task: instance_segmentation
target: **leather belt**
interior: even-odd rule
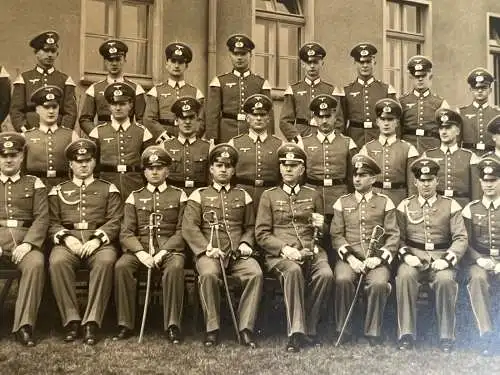
[[[306,181],[306,182],[312,185],[317,186],[331,186],[346,185],[348,180],[344,179],[316,179],[308,177],[307,176]]]
[[[383,182],[377,181],[372,185],[375,187],[383,189],[402,189],[407,187],[406,183],[402,182]]]
[[[348,123],[349,123],[348,127],[351,128],[366,129],[370,129],[374,128],[374,125],[372,121],[363,121],[365,122],[355,121],[349,120]]]
[[[451,243],[448,242],[444,243],[421,243],[415,242],[411,240],[406,240],[406,244],[411,247],[417,248],[423,250],[446,250],[450,247]]]
[[[32,225],[33,221],[31,220],[19,220],[9,219],[7,220],[0,220],[0,227],[17,228],[21,228],[23,227],[28,228]]]
[[[179,181],[173,180],[167,178],[166,180],[167,184],[180,188],[185,188],[183,187],[190,188],[196,188],[203,187],[207,186],[207,183],[198,181],[188,180]]]
[[[309,120],[302,118],[296,118],[295,121],[296,124],[305,125],[309,125],[310,127],[310,123]]]
[[[258,187],[273,187],[278,185],[278,182],[274,181],[265,181],[261,179],[249,179],[236,177],[233,181],[237,184],[246,185]]]
[[[114,166],[108,165],[102,165],[99,167],[99,171],[104,172],[118,172],[122,173],[129,172],[141,172],[142,170],[143,169],[139,166],[119,165]]]
[[[63,227],[70,230],[94,230],[102,226],[95,223],[83,222],[78,222],[76,223],[68,223],[62,224]]]
[[[171,119],[159,119],[158,121],[161,125],[170,126],[175,126],[175,120]]]
[[[107,115],[98,115],[98,121],[102,122],[106,121],[104,122],[110,121],[111,117],[111,115],[109,114]]]
[[[480,143],[462,143],[462,147],[468,149],[490,151],[492,151],[496,148],[494,147],[495,146],[487,145],[484,143],[478,142]]]
[[[416,129],[403,129],[402,132],[403,135],[424,136],[429,137],[439,138],[439,135],[436,130],[426,130],[419,128]]]
[[[222,112],[222,118],[232,119],[234,120],[241,121],[245,121],[246,119],[246,115],[243,113],[234,114],[232,113]]]
[[[444,196],[449,197],[467,198],[469,197],[469,193],[463,192],[458,192],[454,190],[449,189],[447,190],[437,190],[437,193]]]
[[[27,174],[35,176],[41,178],[49,178],[64,177],[68,177],[68,171],[67,171],[66,171],[46,170],[48,171],[27,171]]]

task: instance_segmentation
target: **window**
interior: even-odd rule
[[[130,74],[147,77],[152,75],[151,52],[151,38],[152,22],[153,0],[85,0],[85,26],[84,69],[85,73],[104,73],[103,59],[99,53],[99,46],[108,39],[115,38],[122,40],[128,45],[126,72]]]
[[[386,11],[385,21],[386,43],[384,57],[384,77],[385,81],[393,85],[399,94],[406,92],[410,86],[409,77],[407,71],[407,62],[410,57],[420,54],[425,54],[424,50],[425,38],[427,33],[426,27],[428,23],[429,5],[424,1],[386,1]]]
[[[292,83],[300,79],[300,66],[298,56],[298,51],[302,43],[304,26],[305,22],[300,2],[297,0],[256,0],[256,19],[253,38],[256,44],[255,55],[255,66],[254,70],[268,79],[272,87],[281,88],[286,88],[288,84]]]
[[[497,79],[492,87],[493,87],[493,104],[500,105],[500,84],[498,84],[498,77],[500,77],[500,15],[488,15],[488,28],[489,32],[488,39],[488,46],[491,70],[493,74]]]

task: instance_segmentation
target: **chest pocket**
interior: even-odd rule
[[[162,204],[161,205],[161,212],[162,210],[163,217],[162,221],[164,222],[173,223],[177,222],[179,209],[179,203],[177,202],[166,202]]]
[[[18,186],[12,186],[12,193],[13,199],[16,203],[16,205],[20,210],[25,211],[31,212],[33,207],[33,202],[34,190],[27,187],[23,188]]]
[[[193,159],[193,166],[194,172],[197,176],[202,175],[199,177],[206,175],[206,174],[208,170],[208,164],[206,155],[195,159]]]

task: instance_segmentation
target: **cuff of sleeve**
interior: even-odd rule
[[[96,238],[100,240],[102,245],[106,245],[110,243],[110,242],[109,238],[105,232],[100,229],[97,229],[91,237]]]
[[[381,248],[381,253],[380,257],[382,261],[383,264],[388,265],[392,262],[393,258],[391,252],[384,248]]]
[[[63,243],[65,237],[69,236],[70,234],[69,230],[65,229],[63,229],[54,234],[54,236],[53,238],[56,245],[62,244],[62,241]]]
[[[348,256],[352,254],[353,256],[354,254],[352,247],[348,245],[342,245],[338,250],[338,254],[342,261],[347,261]]]
[[[451,251],[447,251],[444,256],[443,259],[447,261],[450,267],[455,267],[458,261],[457,255],[453,252]]]
[[[404,261],[404,257],[409,254],[411,255],[412,254],[410,250],[407,246],[404,246],[400,248],[398,252],[399,259],[402,261]]]

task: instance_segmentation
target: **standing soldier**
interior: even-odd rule
[[[68,164],[65,158],[65,149],[67,145],[78,138],[77,134],[73,130],[59,126],[57,122],[62,94],[61,90],[56,86],[51,86],[47,85],[38,89],[32,94],[31,101],[35,106],[35,110],[39,117],[39,121],[36,127],[29,129],[25,132],[26,145],[25,166],[27,173],[41,178],[46,186],[50,188],[60,183],[68,178]]]
[[[164,141],[163,146],[171,156],[172,160],[167,178],[167,183],[176,187],[181,188],[189,195],[197,188],[208,186],[209,166],[208,157],[210,145],[208,141],[203,140],[197,137],[199,126],[198,115],[201,108],[201,103],[193,97],[181,97],[174,102],[170,110],[174,115],[178,130],[178,135],[174,138]]]
[[[239,154],[233,147],[227,144],[219,144],[209,154],[211,176],[213,181],[210,186],[195,190],[190,196],[185,209],[182,225],[182,232],[184,239],[195,255],[196,267],[199,274],[199,285],[206,326],[204,345],[208,347],[217,345],[220,326],[220,276],[222,271],[220,267],[220,257],[222,257],[226,272],[240,281],[242,292],[238,308],[238,326],[242,344],[251,348],[256,348],[253,332],[263,287],[263,273],[258,263],[253,257],[255,216],[252,199],[246,191],[231,185],[230,181],[234,174]]]
[[[345,123],[346,133],[354,140],[358,147],[361,147],[368,142],[378,136],[378,131],[374,124],[376,119],[374,108],[377,101],[383,98],[396,98],[396,91],[391,85],[384,83],[373,76],[376,63],[376,58],[377,48],[373,45],[369,43],[359,43],[351,50],[350,55],[354,60],[357,72],[357,79],[350,84],[344,87],[343,94],[341,97],[341,101]]]
[[[397,131],[402,113],[402,109],[399,103],[395,100],[387,98],[379,100],[375,105],[376,123],[381,133],[378,138],[369,142],[360,149],[360,154],[366,155],[372,157],[381,168],[381,172],[373,186],[375,191],[385,194],[397,205],[405,198],[412,194],[414,190],[413,178],[409,170],[409,166],[419,155],[415,147],[408,142],[398,139],[397,135]]]
[[[454,111],[449,109],[438,109],[435,115],[438,126],[441,143],[440,147],[431,149],[425,152],[422,156],[431,158],[438,163],[440,167],[437,176],[438,180],[437,193],[448,197],[452,197],[463,207],[472,200],[480,196],[480,190],[479,181],[473,177],[477,175],[475,165],[480,160],[472,151],[464,149],[458,146],[457,141],[460,135],[463,125],[461,115]]]
[[[304,79],[289,86],[285,92],[284,97],[284,101],[280,116],[280,128],[286,138],[289,142],[293,141],[299,143],[302,137],[316,133],[318,125],[314,122],[312,114],[309,108],[310,102],[317,96],[322,94],[335,95],[342,95],[341,91],[333,85],[322,80],[320,76],[326,54],[326,51],[319,43],[311,42],[303,45],[299,51],[299,57],[301,61],[301,66],[305,73]],[[341,108],[339,107],[337,114],[337,122],[339,125],[339,131],[343,133],[344,127]]]
[[[236,148],[238,152],[238,161],[234,181],[247,191],[253,199],[255,210],[257,210],[260,197],[265,188],[277,185],[279,180],[278,174],[279,162],[276,152],[283,142],[278,138],[268,132],[272,107],[272,101],[267,96],[260,94],[254,94],[245,100],[243,107],[249,127],[248,133],[240,135],[231,139],[228,143]]]
[[[134,82],[124,77],[123,69],[126,61],[126,55],[128,51],[128,46],[123,42],[119,40],[108,40],[99,46],[99,53],[104,59],[104,64],[107,74],[106,78],[93,84],[86,90],[79,120],[80,128],[88,135],[96,125],[94,120],[97,114],[97,123],[110,121],[111,115],[107,100],[104,95],[105,90],[107,86],[113,83],[126,83],[135,90],[135,94],[133,98],[134,103],[133,108],[129,114],[130,119],[133,120],[135,114],[135,120],[141,124],[145,108],[145,92],[141,85]]]
[[[352,158],[354,192],[341,197],[334,203],[334,213],[330,231],[332,238],[333,247],[337,249],[339,257],[334,269],[335,279],[335,290],[336,326],[337,332],[341,331],[348,313],[349,307],[353,302],[356,286],[356,280],[361,273],[366,273],[364,290],[367,300],[364,333],[371,345],[377,345],[382,343],[382,324],[386,302],[391,290],[389,280],[391,272],[390,265],[397,252],[397,246],[399,239],[399,230],[397,225],[396,212],[393,202],[387,196],[373,191],[372,186],[381,170],[373,159],[364,155],[357,155]],[[384,240],[379,242],[380,249],[370,249],[372,232],[377,225],[385,229]],[[349,341],[353,337],[349,327],[343,342]]]
[[[317,327],[323,302],[330,296],[333,282],[333,274],[328,262],[327,252],[318,244],[320,234],[325,232],[323,209],[323,202],[319,193],[312,188],[302,185],[300,181],[305,171],[306,154],[297,144],[285,143],[279,149],[280,173],[283,181],[282,185],[266,190],[262,195],[259,206],[256,225],[256,240],[265,253],[265,266],[280,282],[283,288],[287,322],[287,333],[289,338],[286,348],[286,352],[298,352],[303,345],[321,346],[317,335]]]
[[[491,156],[495,158],[500,161],[500,115],[491,120],[487,126],[487,130],[489,134],[490,134],[495,146],[494,145],[494,150],[486,154],[486,155]]]
[[[3,66],[0,65],[0,126],[9,114],[11,96],[11,87],[10,76]]]
[[[271,98],[271,87],[267,80],[249,70],[252,51],[255,47],[254,42],[247,36],[240,34],[230,36],[226,43],[229,50],[233,68],[231,72],[216,77],[210,82],[206,110],[206,131],[205,138],[212,140],[216,143],[223,143],[236,136],[248,132],[245,114],[243,110],[243,104],[246,98],[257,93],[265,95]],[[268,130],[270,134],[274,133],[274,123],[272,113]]]
[[[477,166],[480,172],[480,181],[483,193],[482,199],[471,202],[462,211],[469,238],[469,246],[465,258],[467,265],[467,277],[468,283],[467,287],[473,312],[479,329],[482,355],[487,355],[491,354],[494,336],[494,328],[491,315],[492,311],[491,306],[490,284],[493,272],[497,275],[500,271],[500,231],[498,227],[500,220],[500,162],[493,157],[484,157]]]
[[[23,132],[38,125],[38,119],[35,110],[35,106],[30,100],[34,91],[43,86],[51,85],[59,87],[62,92],[61,102],[59,117],[57,122],[60,126],[72,129],[74,128],[77,116],[77,107],[75,93],[75,84],[71,78],[66,74],[59,71],[54,68],[54,63],[59,54],[58,49],[59,34],[54,31],[48,31],[34,37],[30,42],[30,46],[33,48],[38,63],[34,69],[21,73],[14,82],[10,112],[12,124],[17,132]]]
[[[475,68],[469,74],[467,79],[473,98],[472,104],[460,107],[459,110],[463,120],[463,132],[461,138],[463,148],[471,150],[479,156],[483,155],[487,152],[493,151],[495,147],[493,141],[491,140],[486,128],[488,123],[495,117],[500,115],[500,108],[493,106],[489,106],[488,99],[492,91],[491,86],[495,78],[488,71],[483,68]]]
[[[430,86],[433,75],[432,70],[433,65],[430,59],[424,56],[417,55],[409,59],[407,66],[412,81],[413,89],[404,95],[399,99],[402,107],[403,112],[401,120],[401,127],[402,139],[407,141],[415,146],[418,152],[421,153],[431,148],[439,147],[439,132],[438,127],[435,121],[435,113],[438,108],[449,108],[448,103],[443,98],[436,94],[431,92]]]
[[[411,169],[416,179],[415,183],[419,193],[402,201],[397,208],[398,223],[401,233],[399,256],[401,263],[398,269],[396,279],[396,289],[398,320],[399,350],[413,349],[416,332],[416,311],[419,286],[421,282],[428,282],[435,294],[435,305],[439,330],[440,346],[443,352],[448,353],[452,351],[455,337],[455,311],[458,289],[456,278],[456,266],[467,249],[467,235],[459,204],[452,198],[441,196],[436,193],[439,166],[433,159],[419,158],[412,164]]]
[[[21,274],[15,308],[15,314],[13,327],[17,340],[23,345],[31,347],[36,345],[33,335],[33,331],[43,291],[45,278],[44,257],[42,248],[45,240],[49,223],[49,217],[46,188],[41,180],[34,176],[20,174],[25,144],[25,140],[22,135],[12,132],[0,133],[0,196],[4,197],[2,201],[3,208],[0,214],[0,254],[2,263],[14,264]]]
[[[143,153],[141,157],[147,184],[142,188],[130,194],[125,203],[120,242],[124,253],[117,262],[115,268],[115,285],[119,332],[114,340],[124,340],[133,334],[135,319],[136,291],[137,283],[135,276],[141,264],[148,268],[160,268],[162,273],[163,304],[164,314],[164,327],[169,341],[175,344],[179,344],[181,340],[180,331],[184,292],[184,256],[185,244],[182,238],[181,227],[184,207],[188,198],[183,190],[166,184],[166,179],[169,173],[169,166],[172,160],[169,154],[160,146],[150,146]],[[160,215],[159,226],[154,239],[154,253],[150,253],[149,244],[150,239],[148,227],[151,222],[151,215]]]
[[[98,145],[98,169],[100,173],[100,177],[115,184],[119,189],[124,201],[130,193],[143,185],[140,163],[140,157],[143,150],[152,143],[152,135],[145,127],[131,120],[129,116],[133,108],[133,100],[136,96],[133,88],[125,83],[113,83],[106,88],[104,95],[109,105],[111,116],[110,121],[99,125],[92,130],[89,135]]]
[[[192,121],[200,122],[195,133],[200,137],[204,134],[205,129],[203,105],[204,101],[204,94],[196,87],[186,82],[184,76],[193,56],[191,48],[186,44],[179,42],[168,44],[165,50],[166,60],[165,68],[168,76],[167,81],[154,86],[147,94],[146,99],[146,109],[144,117],[144,124],[150,131],[153,135],[154,139],[160,142],[177,136],[179,132],[178,126],[176,122],[175,114],[171,111],[172,105],[180,98],[185,96],[196,98],[201,105],[198,110],[196,118]]]
[[[84,343],[90,345],[97,344],[97,329],[101,326],[113,285],[113,270],[117,257],[117,250],[114,244],[118,237],[123,210],[120,194],[116,186],[104,180],[94,179],[93,172],[96,165],[97,146],[92,140],[81,139],[70,144],[66,149],[66,158],[69,162],[73,178],[52,188],[49,194],[50,220],[49,234],[53,240],[54,246],[51,251],[49,261],[49,269],[52,287],[66,333],[64,338],[64,342],[72,342],[78,338],[80,323],[84,328]],[[75,271],[83,263],[90,269],[89,280],[88,302],[82,321],[75,286]]]

